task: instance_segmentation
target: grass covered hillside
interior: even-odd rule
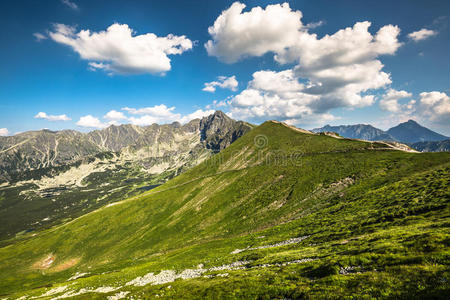
[[[57,227],[22,235],[0,250],[0,298],[38,297],[45,298],[155,298],[317,298],[321,297],[392,298],[434,297],[447,298],[449,294],[450,222],[450,153],[416,153],[399,151],[384,143],[351,140],[304,132],[276,122],[267,122],[250,131],[218,154],[155,189],[99,209]]]

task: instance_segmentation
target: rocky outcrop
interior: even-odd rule
[[[75,162],[87,157],[93,156],[105,152],[116,152],[121,157],[130,161],[140,161],[144,167],[152,168],[155,172],[168,167],[179,167],[188,163],[192,155],[198,155],[199,151],[204,150],[214,153],[222,150],[251,129],[251,125],[247,123],[233,120],[220,111],[218,111],[207,117],[193,120],[183,126],[177,122],[162,125],[156,124],[143,127],[129,124],[117,126],[112,125],[106,129],[83,133],[72,130],[54,131],[46,130],[25,132],[14,136],[0,137],[0,182],[11,180],[11,174],[27,171],[59,166]],[[154,167],[163,163],[167,167]]]
[[[251,129],[251,125],[245,122],[239,121],[235,121],[230,118],[220,111],[218,111],[211,115],[200,120],[200,128],[201,138],[204,142],[207,149],[211,149],[216,152],[218,152],[223,149],[227,147],[238,138],[243,135]]]

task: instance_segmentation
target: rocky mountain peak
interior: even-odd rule
[[[236,121],[227,116],[226,114],[218,110],[213,114],[209,116],[202,118],[199,125],[200,132],[201,138],[206,144],[207,148],[217,152],[225,148],[229,145],[236,139],[244,134],[252,128],[249,125],[241,121]]]
[[[388,130],[387,133],[393,136],[396,140],[408,143],[413,143],[425,141],[441,141],[449,138],[422,126],[413,120],[407,120],[409,121],[400,124]]]
[[[155,153],[162,155],[157,145],[167,145],[164,151],[174,153],[194,150],[188,147],[194,147],[206,149],[217,152],[225,148],[252,128],[248,123],[233,120],[221,111],[216,111],[215,113],[201,119],[196,119],[184,125],[177,122],[163,125],[155,124],[145,127],[129,124],[113,125],[101,130],[96,130],[86,133],[70,130],[56,131],[42,130],[25,132],[19,135],[0,138],[0,182],[11,179],[11,174],[26,171],[58,166],[78,161],[86,157],[109,151],[116,152],[126,151],[137,152],[143,149],[149,149],[155,146]],[[193,145],[187,142],[197,135],[197,144]],[[185,142],[180,142],[180,138],[185,138]]]

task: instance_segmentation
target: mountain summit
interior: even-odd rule
[[[408,120],[408,121],[400,124],[388,130],[387,133],[394,137],[396,140],[407,143],[413,143],[427,141],[440,141],[448,139],[448,137],[435,132],[427,128],[422,126],[413,120]]]
[[[105,152],[114,152],[133,160],[142,160],[143,156],[139,151],[146,153],[145,159],[177,156],[181,153],[189,153],[194,149],[207,149],[214,153],[223,149],[252,128],[249,123],[233,120],[220,111],[216,111],[214,114],[200,119],[195,119],[183,125],[177,122],[162,125],[154,124],[145,127],[128,124],[117,126],[112,125],[107,128],[84,133],[72,130],[54,131],[45,130],[25,132],[14,136],[0,137],[0,181],[10,181],[13,175],[21,172],[59,166],[75,162],[90,156]]]
[[[10,245],[0,248],[0,295],[13,299],[27,297],[60,299],[67,297],[109,299],[130,298],[193,299],[226,298],[241,299],[257,298],[302,299],[344,298],[353,295],[370,298],[385,294],[394,298],[436,298],[444,293],[447,266],[445,252],[448,235],[447,225],[450,164],[450,153],[410,153],[396,150],[385,143],[345,139],[305,132],[278,122],[267,122],[246,133],[222,151],[176,177],[153,189],[102,207],[51,229],[23,233],[8,241]],[[208,122],[207,135],[222,130],[212,124],[229,122],[226,116],[216,114],[196,123]]]
[[[335,132],[343,137],[348,138],[359,139],[371,141],[394,141],[411,144],[414,143],[428,141],[442,141],[449,138],[422,126],[413,120],[409,120],[385,131],[366,124],[348,125],[333,126],[327,125],[321,128],[316,128],[311,131],[318,132]]]
[[[46,130],[27,132],[14,136],[0,137],[0,239],[11,237],[24,230],[36,230],[56,224],[62,220],[70,218],[154,187],[181,173],[227,147],[238,138],[251,130],[252,126],[246,122],[232,120],[222,112],[218,111],[211,115],[200,119],[195,119],[183,125],[177,122],[162,125],[154,124],[144,127],[127,124],[84,133],[70,130],[65,130],[57,132]]]

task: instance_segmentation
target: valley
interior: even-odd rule
[[[220,295],[226,298],[248,298],[268,296],[272,298],[300,298],[343,297],[356,293],[362,297],[393,297],[408,298],[414,295],[437,297],[448,291],[448,250],[446,244],[448,236],[450,154],[405,152],[382,143],[353,140],[303,132],[277,122],[266,122],[247,133],[223,150],[158,187],[96,210],[65,223],[37,233],[25,233],[0,250],[0,271],[2,297],[79,298],[131,297],[136,298],[205,298]]]
[[[450,1],[437,0],[421,1],[303,1],[197,0],[108,1],[66,0],[38,1],[0,1],[1,38],[0,87],[0,300],[135,300],[158,299],[215,300],[416,299],[450,300],[450,58]]]
[[[112,126],[100,131],[95,131],[85,134],[70,131],[52,132],[47,131],[24,133],[14,137],[0,138],[1,148],[7,148],[0,154],[1,176],[4,180],[0,186],[0,240],[10,239],[15,236],[49,227],[71,219],[105,205],[137,194],[144,190],[157,186],[201,162],[230,144],[237,138],[252,128],[249,124],[232,120],[220,111],[206,118],[194,120],[184,125],[177,123],[166,125],[153,125],[145,128],[131,125]],[[50,152],[43,149],[55,149]]]

